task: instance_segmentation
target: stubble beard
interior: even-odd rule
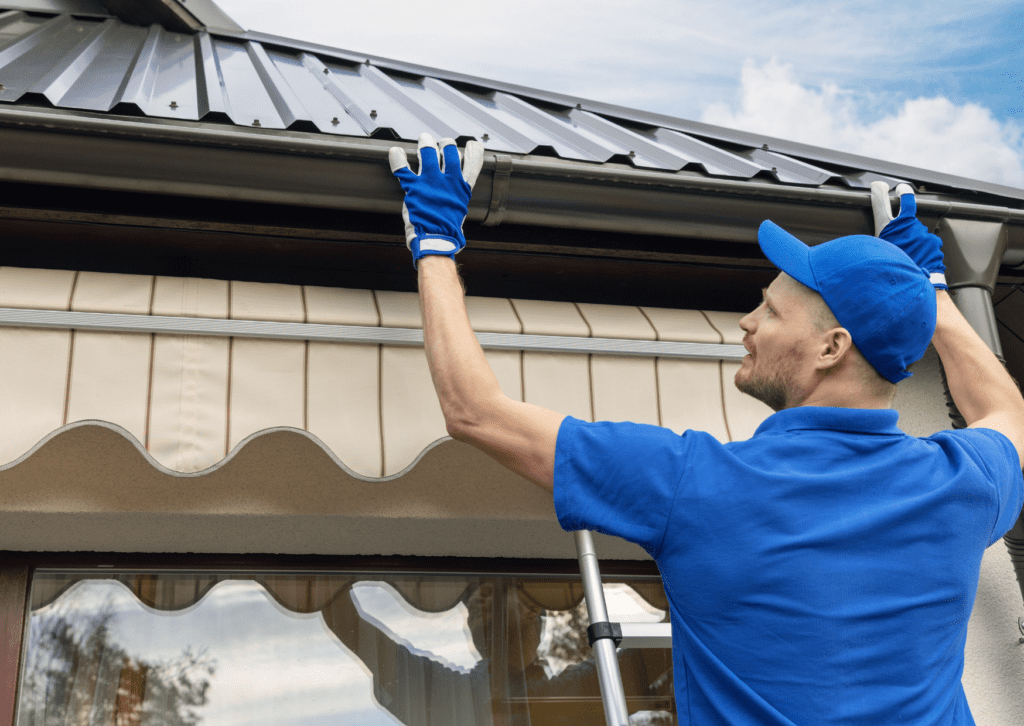
[[[770,376],[755,376],[752,371],[750,376],[744,380],[740,380],[738,376],[734,382],[738,390],[760,401],[776,412],[786,408],[788,399],[787,387],[781,375],[777,373]]]

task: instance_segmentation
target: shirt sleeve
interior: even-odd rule
[[[621,537],[640,545],[654,557],[658,555],[670,516],[678,484],[683,475],[688,456],[689,440],[665,428],[645,424],[603,422],[591,423],[568,417],[562,423],[557,437],[554,476],[554,502],[559,524],[567,531],[586,529]]]
[[[972,450],[972,457],[981,469],[989,475],[989,482],[994,489],[998,510],[989,545],[999,540],[1016,522],[1024,505],[1024,478],[1016,449],[1005,435],[993,429],[978,427],[958,430],[956,433],[962,436],[969,444],[968,449]]]

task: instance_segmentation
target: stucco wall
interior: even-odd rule
[[[963,685],[977,726],[1019,726],[1024,723],[1024,645],[1020,644],[1017,618],[1024,615],[1021,592],[1016,581],[1006,548],[1000,541],[987,550],[983,560],[977,596],[968,628]],[[911,368],[914,375],[899,385],[895,405],[900,414],[899,427],[908,433],[917,436],[925,436],[950,427],[938,367],[938,355],[930,346],[926,356]]]

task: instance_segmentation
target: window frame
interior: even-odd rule
[[[352,572],[356,573],[501,575],[523,577],[580,575],[578,562],[574,559],[467,558],[455,557],[242,554],[67,552],[63,553],[0,551],[0,726],[14,726],[21,673],[23,646],[28,620],[30,585],[35,571],[48,569],[125,570],[154,572],[190,570],[304,572]],[[601,563],[602,575],[610,577],[661,577],[654,561],[607,560]]]

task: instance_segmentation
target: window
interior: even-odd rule
[[[586,610],[578,577],[372,573],[37,570],[33,577],[16,726],[47,726],[66,723],[123,726],[222,726],[354,724],[452,725],[605,724],[596,673],[586,634]],[[633,724],[675,723],[670,650],[620,650],[619,657]],[[667,622],[667,604],[658,578],[606,578],[606,596],[613,621]]]

